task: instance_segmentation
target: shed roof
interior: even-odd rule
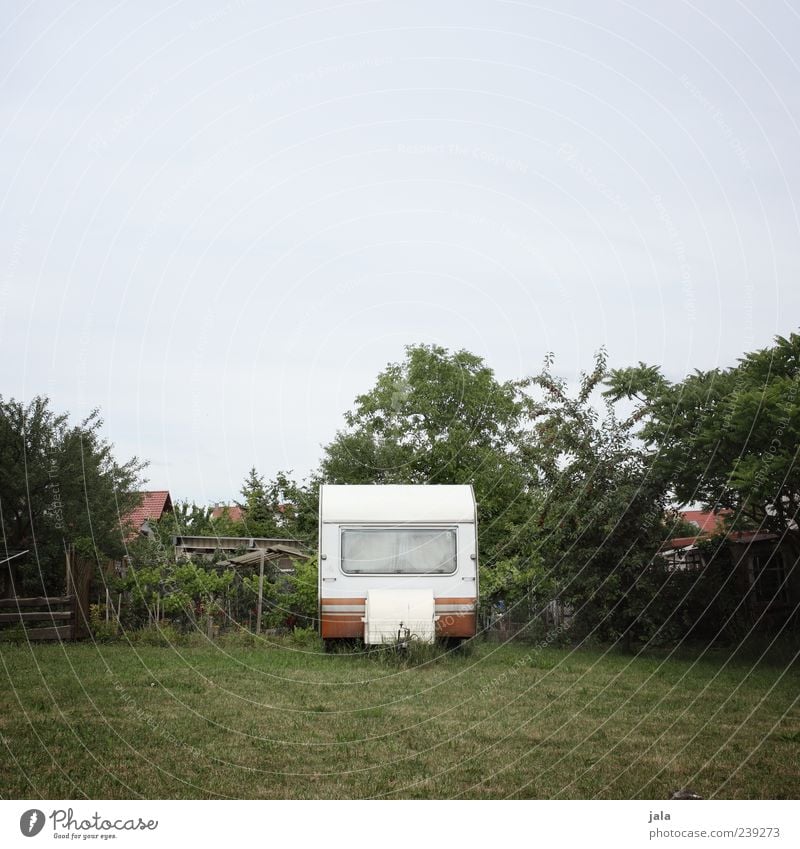
[[[302,559],[308,556],[308,551],[304,548],[296,546],[279,544],[275,544],[265,548],[250,551],[238,556],[230,558],[229,562],[233,564],[242,565],[258,565],[263,554],[265,561],[278,561],[288,559]]]
[[[321,521],[326,523],[417,522],[474,522],[476,505],[473,490],[470,485],[321,485],[320,490],[320,511]]]

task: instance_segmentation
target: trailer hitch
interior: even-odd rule
[[[409,645],[411,633],[410,627],[403,625],[402,620],[399,625],[397,636],[396,646],[398,650],[407,650]]]

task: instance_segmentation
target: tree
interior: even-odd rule
[[[612,371],[608,379],[606,395],[611,399],[630,398],[638,403],[634,418],[642,422],[640,437],[654,453],[654,463],[668,479],[675,500],[682,504],[702,501],[707,509],[727,509],[732,511],[728,527],[741,529],[756,527],[780,533],[797,547],[798,541],[797,523],[800,500],[800,335],[792,334],[788,338],[776,337],[774,346],[745,354],[734,367],[697,372],[674,384],[665,379],[658,368],[643,365]]]
[[[524,410],[513,382],[499,382],[480,357],[463,350],[452,353],[439,345],[408,345],[404,362],[387,365],[370,391],[355,398],[355,409],[345,414],[346,426],[325,449],[319,477],[330,483],[474,484],[479,507],[483,550],[491,559],[502,551],[507,524],[524,520],[529,484],[516,448]]]
[[[241,491],[244,501],[236,503],[244,512],[246,525],[253,529],[250,534],[262,536],[272,536],[275,529],[271,508],[268,499],[263,477],[252,466],[243,484]]]
[[[166,513],[156,521],[150,520],[149,525],[155,529],[162,547],[166,549],[171,548],[173,537],[180,535],[210,536],[217,534],[222,535],[211,518],[212,508],[198,505],[187,500],[175,502],[173,510]]]
[[[554,597],[572,610],[578,630],[604,640],[623,638],[627,642],[649,636],[665,612],[658,606],[658,594],[665,577],[656,555],[664,539],[665,483],[654,471],[648,454],[635,444],[632,421],[619,418],[610,400],[603,405],[597,396],[607,374],[605,353],[601,351],[596,357],[593,371],[582,376],[576,393],[571,394],[566,381],[551,374],[552,356],[548,357],[540,373],[519,383],[526,392],[526,409],[532,427],[526,431],[522,459],[536,483],[531,520],[515,530],[522,552],[530,552],[509,573],[518,593],[527,578],[527,590],[541,606]]]
[[[29,556],[10,561],[5,584],[5,595],[28,592],[51,593],[64,584],[64,545],[74,545],[79,553],[96,561],[124,554],[123,536],[120,521],[137,503],[141,472],[146,465],[134,457],[123,464],[116,463],[111,446],[100,434],[103,422],[96,410],[79,424],[71,426],[68,414],[52,412],[48,398],[39,396],[26,405],[13,399],[0,401],[0,510],[4,548],[9,553],[28,550]]]
[[[237,505],[244,511],[244,520],[231,529],[249,536],[282,537],[296,538],[310,542],[315,540],[317,528],[318,482],[312,480],[311,484],[301,484],[292,479],[290,471],[278,471],[275,477],[267,481],[252,467],[241,490],[244,500]]]

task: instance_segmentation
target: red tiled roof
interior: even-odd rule
[[[243,509],[236,505],[229,506],[216,506],[212,509],[211,516],[211,520],[222,518],[226,510],[228,518],[232,521],[237,522],[243,521],[245,517]]]
[[[662,545],[662,550],[681,548],[695,544],[701,540],[709,538],[715,533],[723,530],[723,518],[730,514],[731,510],[724,510],[717,513],[699,510],[680,511],[680,517],[686,522],[696,525],[698,529],[697,535],[670,539]]]
[[[680,548],[692,545],[698,542],[701,537],[683,537],[681,538],[674,538],[667,541],[662,545],[662,550],[666,550],[676,548]]]
[[[728,543],[750,544],[751,543],[777,539],[778,535],[769,531],[749,530],[727,532],[725,538]],[[712,538],[714,536],[711,529],[695,536],[676,538],[667,541],[661,546],[662,551],[687,547]],[[718,531],[722,531],[722,525],[717,525],[714,529]],[[712,514],[703,514],[699,511],[686,511],[699,513],[703,515],[714,515]]]
[[[692,523],[698,526],[700,532],[707,533],[713,533],[719,530],[725,516],[730,514],[730,511],[726,510],[719,513],[709,512],[698,510],[684,511],[680,514],[684,521]]]
[[[122,524],[131,526],[134,537],[138,532],[147,519],[160,519],[164,513],[172,511],[172,504],[169,491],[150,491],[139,493],[141,499],[140,504],[122,519]]]

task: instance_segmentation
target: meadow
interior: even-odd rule
[[[325,655],[313,644],[247,640],[168,647],[125,644],[1,644],[0,793],[4,798],[665,798],[686,785],[705,798],[797,798],[800,788],[800,677],[788,651],[784,657],[732,656],[725,651],[628,655],[611,651],[481,643],[468,653],[405,658],[349,653]]]

